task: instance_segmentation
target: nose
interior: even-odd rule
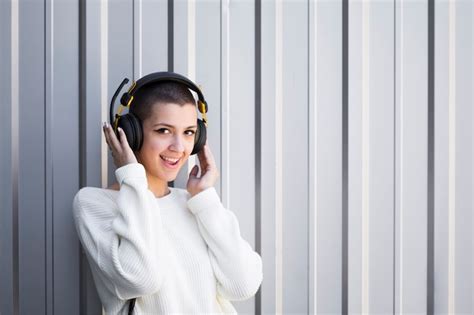
[[[185,150],[184,141],[178,134],[177,136],[173,137],[173,138],[172,142],[170,146],[170,150],[177,152],[182,152]]]

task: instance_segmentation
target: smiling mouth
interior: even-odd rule
[[[176,166],[179,162],[181,158],[173,158],[167,157],[160,155],[160,158],[167,164],[172,166]]]

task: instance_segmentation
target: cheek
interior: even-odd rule
[[[195,144],[194,139],[193,137],[193,139],[187,142],[186,147],[186,155],[189,156],[193,150]]]
[[[165,150],[168,144],[164,141],[157,138],[149,137],[147,138],[149,139],[145,139],[144,144],[149,152],[160,152]]]
[[[147,143],[143,143],[142,149],[140,153],[142,160],[152,161],[156,159],[164,150],[165,149],[165,145],[155,142],[149,142]]]

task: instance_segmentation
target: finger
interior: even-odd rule
[[[207,170],[216,169],[216,164],[213,156],[211,151],[210,150],[208,145],[206,145],[203,147],[202,154],[204,162],[204,165],[202,165],[203,169]]]
[[[107,124],[107,131],[109,139],[109,144],[111,145],[111,149],[114,150],[118,151],[121,150],[121,146],[119,141],[111,125],[109,124]]]
[[[105,139],[106,142],[109,148],[110,151],[111,149],[110,141],[109,139],[109,135],[107,129],[106,123],[104,123],[103,127],[103,131]]]
[[[215,161],[214,156],[211,150],[210,151],[210,147],[206,144],[204,147],[206,156],[209,162],[209,163],[214,165],[216,164]]]
[[[198,157],[201,168],[203,171],[207,170],[208,163],[204,148],[198,153]]]
[[[127,141],[125,133],[124,133],[122,128],[118,127],[117,132],[118,130],[118,139],[122,147],[125,147],[125,144],[128,144]]]
[[[126,134],[122,128],[118,128],[119,134],[119,138],[122,149],[125,150],[132,151],[132,150],[129,143],[128,142]]]
[[[190,176],[196,177],[198,173],[199,169],[200,168],[196,165],[195,164],[190,173]]]

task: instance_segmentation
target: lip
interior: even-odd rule
[[[177,161],[175,165],[173,165],[169,163],[163,159],[162,159],[160,155],[160,160],[164,166],[170,169],[174,169],[178,168],[181,160],[181,158]]]

